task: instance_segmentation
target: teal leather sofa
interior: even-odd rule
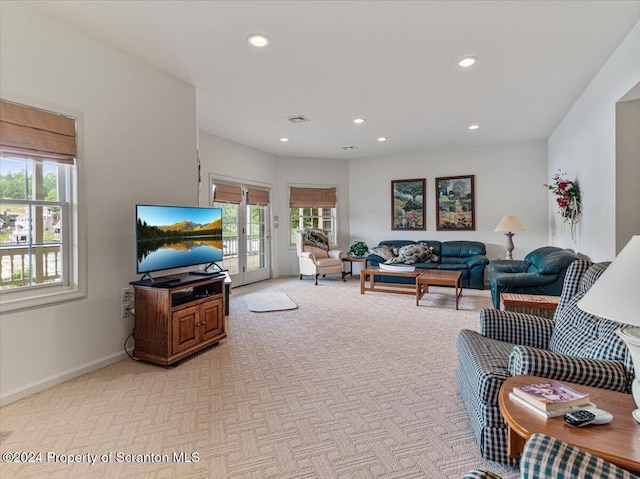
[[[408,240],[384,240],[379,243],[377,247],[386,246],[396,250],[408,245],[424,244],[430,247],[436,257],[435,261],[414,263],[413,266],[420,269],[431,269],[457,271],[461,272],[463,288],[485,289],[485,268],[489,261],[486,255],[486,247],[484,243],[472,241],[452,241],[444,242],[429,240],[412,241]],[[376,275],[375,280],[391,283],[402,283],[415,284],[415,278],[396,277]],[[386,259],[375,254],[370,254],[367,258],[371,266],[377,266]]]
[[[569,251],[554,246],[546,246],[537,249],[527,254],[524,260],[492,260],[489,264],[489,281],[494,308],[500,309],[500,293],[511,293],[558,296],[561,294],[564,280],[568,267],[579,257]]]

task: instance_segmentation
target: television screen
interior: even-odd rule
[[[136,239],[137,273],[144,273],[211,263],[223,260],[222,241],[222,210],[218,208],[211,208],[145,205],[136,205]]]

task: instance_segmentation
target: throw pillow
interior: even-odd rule
[[[303,231],[303,243],[307,245],[316,247],[326,251],[330,250],[329,249],[329,241],[328,232],[324,230],[318,229],[308,229]]]
[[[398,252],[398,257],[404,264],[427,263],[434,261],[437,261],[437,257],[433,252],[431,247],[423,244],[411,244],[402,247]]]
[[[392,250],[388,246],[384,245],[383,246],[379,246],[375,247],[370,250],[370,254],[378,255],[386,261],[391,260],[395,256]]]
[[[396,256],[395,256],[385,261],[384,264],[402,264],[403,262],[403,261],[400,257]]]

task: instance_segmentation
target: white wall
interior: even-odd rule
[[[211,205],[210,177],[244,184],[265,186],[271,190],[271,214],[277,216],[279,209],[279,198],[277,186],[278,178],[278,162],[275,156],[253,148],[200,131],[199,136],[199,157],[201,162],[202,182],[202,190],[200,196],[200,206]],[[279,259],[278,248],[274,247],[279,241],[279,230],[272,231],[272,274],[277,278],[279,269]]]
[[[618,102],[616,108],[616,255],[626,245],[633,235],[640,234],[640,100]]]
[[[120,289],[135,279],[134,226],[134,204],[139,203],[197,205],[195,89],[117,51],[13,3],[2,5],[0,29],[0,82],[3,98],[60,108],[80,112],[83,121],[79,133],[82,146],[79,157],[85,195],[88,284],[86,299],[20,312],[3,314],[0,318],[0,400],[7,402],[123,357],[123,340],[132,331],[133,321],[120,319]]]
[[[316,186],[321,187],[328,186],[337,188],[338,244],[341,250],[346,251],[349,246],[350,217],[351,213],[349,188],[350,188],[349,169],[348,160],[297,158],[279,158],[278,163],[278,170],[280,207],[280,241],[277,246],[281,260],[279,266],[280,276],[299,274],[299,267],[295,247],[289,245],[289,204],[288,187],[293,186]]]
[[[530,251],[547,243],[547,191],[543,185],[546,181],[547,163],[546,141],[534,141],[455,150],[425,152],[402,156],[349,160],[350,195],[350,225],[351,239],[365,240],[370,247],[385,239],[429,239],[442,241],[457,240],[471,240],[485,242],[489,259],[505,258],[505,234],[493,232],[503,215],[517,215],[527,230],[516,234],[513,239],[515,244],[514,259],[521,259]],[[476,231],[458,232],[436,231],[435,202],[435,177],[475,175],[475,205]],[[391,231],[391,180],[421,178],[427,178],[426,204],[427,212],[427,231]]]
[[[562,229],[556,206],[550,197],[548,203],[550,244],[576,249],[594,261],[607,261],[613,259],[616,253],[616,221],[623,221],[616,212],[616,190],[616,103],[640,81],[640,23],[637,23],[627,37],[593,79],[549,138],[548,144],[549,158],[547,174],[549,178],[560,169],[571,179],[577,179],[580,183],[583,206],[583,212],[578,230],[578,241],[573,243],[567,227]]]
[[[502,216],[515,213],[529,230],[516,235],[514,257],[521,258],[529,251],[549,242],[574,248],[553,224],[548,235],[548,218],[557,219],[550,194],[542,185],[559,166],[582,181],[585,203],[581,248],[595,258],[611,259],[614,249],[615,176],[614,172],[615,102],[640,79],[640,29],[637,25],[582,95],[549,140],[549,167],[545,140],[456,150],[424,152],[396,157],[360,159],[352,161],[281,158],[204,133],[197,138],[195,89],[142,63],[15,4],[3,4],[0,28],[0,82],[3,98],[76,111],[82,116],[80,161],[86,195],[88,264],[88,294],[86,299],[34,310],[1,315],[0,322],[0,401],[7,402],[123,357],[122,342],[132,329],[132,321],[120,321],[120,288],[136,278],[134,263],[134,204],[141,203],[200,205],[209,204],[208,174],[255,183],[272,185],[273,215],[279,217],[280,230],[274,231],[274,277],[297,272],[296,252],[288,243],[288,185],[297,184],[338,187],[339,244],[345,250],[354,239],[365,240],[371,246],[384,239],[467,239],[486,242],[489,258],[504,257],[505,237],[493,231]],[[438,232],[435,228],[434,177],[475,174],[476,230],[471,232]],[[413,233],[391,231],[390,180],[427,177],[427,230]],[[197,192],[196,145],[199,140],[203,192]]]
[[[346,160],[336,160],[297,158],[280,158],[256,149],[200,131],[199,136],[199,154],[201,165],[203,184],[199,205],[207,205],[211,200],[207,180],[210,176],[240,183],[265,185],[271,188],[271,217],[278,217],[278,228],[272,231],[272,276],[277,277],[298,274],[298,263],[295,248],[289,246],[288,235],[289,222],[288,185],[337,186],[339,221],[338,229],[340,246],[347,250],[349,237],[349,195],[348,164]]]
[[[341,249],[346,250],[352,241],[363,238],[371,247],[384,239],[396,238],[449,240],[464,239],[481,241],[487,244],[489,258],[504,257],[505,236],[493,231],[504,214],[517,214],[528,231],[515,234],[514,258],[521,258],[534,248],[547,244],[547,190],[542,186],[546,181],[546,144],[545,140],[468,149],[420,153],[401,157],[340,160],[296,158],[276,158],[264,152],[205,133],[199,132],[199,153],[202,166],[203,181],[209,175],[250,183],[260,182],[272,185],[272,216],[279,216],[279,228],[273,231],[273,277],[297,274],[298,267],[295,249],[288,245],[288,186],[296,185],[336,186],[338,190],[339,242]],[[474,173],[476,193],[476,232],[435,232],[435,201],[434,182],[436,176],[452,176]],[[427,176],[427,231],[409,233],[390,230],[390,183],[392,179],[406,179]],[[209,192],[203,189],[200,205],[208,204]]]

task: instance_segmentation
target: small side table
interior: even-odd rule
[[[349,274],[347,275],[353,276],[353,263],[363,263],[364,265],[363,269],[366,269],[368,266],[368,261],[367,257],[359,257],[347,256],[342,258],[343,263],[348,263],[350,264],[350,268],[349,272],[345,272],[345,275]]]
[[[560,300],[560,296],[535,295],[527,294],[501,293],[501,300],[505,310],[509,311],[525,313],[552,319]]]
[[[514,387],[548,381],[548,378],[526,375],[520,375],[506,379],[499,392],[499,405],[500,411],[508,427],[508,457],[516,458],[522,451],[526,440],[535,433],[543,433],[557,438],[602,458],[636,474],[640,473],[640,426],[631,415],[636,406],[632,395],[563,381],[562,382],[578,391],[588,393],[591,399],[598,407],[611,413],[615,419],[609,424],[577,428],[566,425],[562,416],[546,419],[531,411],[527,407],[513,401],[508,397]]]

